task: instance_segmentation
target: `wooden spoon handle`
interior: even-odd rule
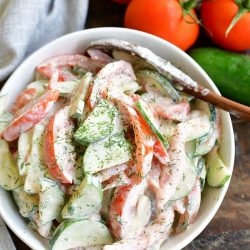
[[[247,106],[233,101],[217,94],[199,85],[198,90],[198,91],[183,86],[183,91],[198,98],[214,105],[217,107],[229,112],[234,115],[240,118],[247,119],[245,120],[250,120],[250,107]]]

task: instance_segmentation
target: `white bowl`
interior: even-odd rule
[[[15,99],[16,95],[33,79],[36,66],[48,58],[58,55],[70,53],[81,53],[91,41],[106,38],[115,38],[130,41],[146,47],[162,57],[167,59],[187,73],[194,79],[216,92],[219,93],[218,89],[208,76],[197,63],[184,52],[170,43],[155,36],[142,32],[120,28],[97,28],[77,32],[64,36],[46,45],[34,53],[19,66],[6,83],[2,89],[1,94],[7,93],[9,106]],[[195,237],[199,235],[212,219],[220,206],[228,188],[229,182],[221,188],[215,189],[207,187],[203,194],[201,206],[196,221],[186,231],[169,239],[162,247],[162,249],[174,250],[182,248],[192,241]],[[48,242],[28,227],[25,221],[18,212],[17,208],[12,198],[10,193],[0,189],[0,214],[11,230],[31,248],[37,250],[42,250],[46,249]],[[231,120],[228,113],[222,111],[222,123],[223,131],[221,149],[221,157],[232,173],[235,153],[234,137]]]

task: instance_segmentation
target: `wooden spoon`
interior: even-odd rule
[[[236,102],[219,95],[199,85],[198,87],[198,91],[194,91],[193,89],[185,88],[184,86],[183,91],[184,92],[194,96],[198,98],[214,105],[219,108],[229,112],[239,118],[245,119],[246,120],[250,120],[250,107]]]
[[[111,49],[115,49],[125,51],[138,56],[143,59],[160,73],[165,76],[171,81],[176,84],[180,86],[182,91],[214,105],[238,117],[243,119],[250,120],[250,107],[233,101],[217,94],[204,87],[196,82],[190,77],[174,66],[168,61],[160,57],[155,54],[150,50],[146,48],[126,41],[115,39],[103,39],[92,42],[87,49],[91,49],[92,48],[108,50]]]

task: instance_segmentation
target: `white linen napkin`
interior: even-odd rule
[[[9,233],[3,221],[0,216],[0,249],[3,250],[14,250],[16,249],[11,238]]]
[[[32,52],[43,45],[59,36],[79,30],[83,29],[87,14],[88,4],[88,0],[9,0],[0,0],[0,82],[7,78],[18,65]]]

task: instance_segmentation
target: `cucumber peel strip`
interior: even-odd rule
[[[146,122],[157,137],[162,143],[166,149],[169,147],[169,143],[168,142],[159,129],[155,124],[157,124],[153,116],[153,115],[147,113],[150,113],[146,110],[149,110],[149,107],[145,106],[148,105],[141,100],[140,100],[136,102],[136,106],[138,110]]]

